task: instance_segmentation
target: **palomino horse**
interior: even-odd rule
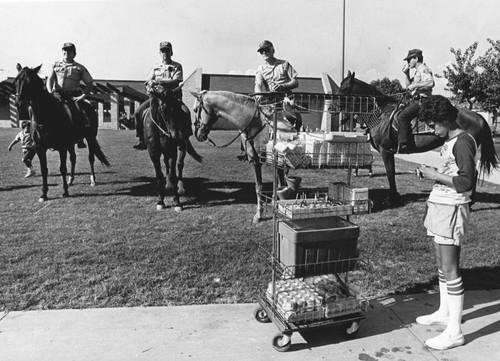
[[[372,145],[378,150],[382,157],[386,170],[390,188],[390,202],[398,202],[400,196],[396,189],[394,151],[390,150],[397,148],[397,132],[392,126],[391,116],[398,105],[398,101],[392,97],[386,96],[370,85],[355,78],[355,73],[349,71],[347,77],[342,81],[339,92],[342,95],[351,95],[376,97],[377,103],[380,109],[380,114],[364,121],[370,132]],[[459,108],[457,122],[461,128],[473,136],[478,146],[481,146],[480,173],[489,174],[491,170],[498,167],[498,161],[489,125],[481,115],[464,108]],[[432,132],[414,134],[416,149],[414,153],[426,152],[442,145],[445,141],[438,137]]]
[[[201,162],[202,158],[195,150],[189,140],[189,136],[179,131],[180,121],[174,123],[174,119],[178,119],[183,116],[182,111],[177,107],[173,105],[172,93],[159,85],[149,91],[152,100],[151,107],[147,108],[141,115],[141,119],[144,123],[144,130],[145,140],[150,157],[155,169],[158,192],[157,210],[165,209],[164,197],[165,197],[166,180],[162,171],[161,160],[162,154],[165,165],[168,181],[174,194],[173,201],[173,205],[176,212],[182,212],[182,205],[180,201],[179,186],[176,168],[178,157],[178,150],[183,161],[186,152],[192,156],[197,162]],[[182,173],[183,166],[183,162],[179,169]]]
[[[33,69],[16,64],[19,72],[14,81],[16,92],[16,102],[19,107],[25,104],[29,105],[32,121],[31,132],[40,164],[43,182],[42,193],[39,202],[47,201],[48,184],[47,179],[48,173],[46,153],[48,149],[58,150],[60,157],[60,170],[63,181],[63,197],[69,197],[66,165],[67,153],[71,151],[78,140],[83,137],[87,140],[89,151],[92,155],[88,159],[93,163],[94,154],[104,165],[109,166],[108,161],[96,139],[97,131],[97,115],[90,105],[85,109],[90,119],[90,126],[84,127],[75,126],[64,110],[63,104],[46,91],[43,81],[38,75],[41,65]]]
[[[208,136],[213,125],[219,117],[226,119],[238,129],[244,150],[248,159],[253,166],[257,199],[257,211],[253,218],[254,223],[258,222],[262,219],[263,207],[261,200],[262,184],[262,165],[259,154],[260,149],[264,147],[268,143],[270,132],[268,126],[273,127],[272,122],[268,115],[264,114],[254,98],[248,96],[225,91],[204,91],[200,93],[191,92],[197,99],[194,109],[195,115],[195,135],[199,142],[204,142],[209,140]],[[293,128],[280,121],[279,128],[289,131],[293,131]],[[280,169],[278,175],[280,184],[284,184],[284,172]]]

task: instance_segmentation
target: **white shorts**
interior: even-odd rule
[[[455,223],[453,229],[453,234],[451,238],[445,237],[434,233],[427,229],[427,235],[434,237],[434,241],[438,244],[449,245],[461,246],[467,237],[465,236],[470,214],[469,205],[467,204],[462,204],[457,206],[458,207],[456,217]]]

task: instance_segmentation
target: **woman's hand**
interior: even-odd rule
[[[432,167],[422,164],[418,169],[420,172],[423,178],[431,179],[432,180],[436,180],[436,175],[440,173],[438,173],[436,168]]]

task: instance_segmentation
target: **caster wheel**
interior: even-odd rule
[[[272,342],[274,349],[280,352],[284,352],[288,351],[291,345],[291,337],[288,335],[280,333],[279,333],[274,336]]]
[[[345,332],[344,336],[349,339],[354,338],[357,336],[359,329],[359,322],[355,322],[357,321],[353,322],[352,323],[345,331]]]
[[[261,323],[269,323],[270,321],[270,320],[263,308],[259,307],[257,307],[254,311],[254,316],[257,321]]]

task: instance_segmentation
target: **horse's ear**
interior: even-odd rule
[[[350,78],[351,76],[351,71],[349,70],[348,69],[347,76],[345,77]]]
[[[354,79],[355,77],[355,72],[352,72],[351,78]]]
[[[38,73],[40,70],[43,64],[40,64],[39,66],[33,69],[35,73]]]
[[[195,98],[200,99],[201,94],[199,93],[190,91],[190,92]]]
[[[17,63],[16,68],[18,72],[21,71],[22,67],[20,63]]]

